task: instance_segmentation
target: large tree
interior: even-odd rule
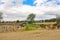
[[[3,18],[3,15],[2,17],[3,13],[1,11],[0,14],[0,22]]]
[[[56,15],[56,17],[57,27],[59,30],[60,26],[60,15]]]
[[[27,19],[28,23],[33,23],[34,22],[35,14],[32,13],[28,15]]]

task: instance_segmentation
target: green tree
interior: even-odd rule
[[[56,20],[57,24],[60,23],[60,15],[56,15]]]
[[[1,11],[0,14],[0,22],[3,18],[3,15],[2,17],[3,13]]]
[[[15,22],[19,23],[21,21],[18,20]]]
[[[59,30],[60,26],[60,15],[56,15],[56,17],[57,27]]]
[[[34,22],[35,14],[32,13],[28,15],[27,19],[28,23],[33,23]]]

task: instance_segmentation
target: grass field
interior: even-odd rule
[[[17,31],[17,27],[21,24],[19,23],[0,23],[0,32],[4,32],[7,31],[5,32],[10,31]],[[43,24],[45,26],[51,24],[55,24],[57,22],[46,22],[42,23],[38,23],[30,24],[25,24],[23,29],[26,30],[32,30],[41,29],[41,25]]]
[[[0,40],[60,40],[60,30],[36,30],[34,31],[29,31],[17,32],[12,32],[4,33],[0,33]]]
[[[42,23],[33,23],[36,24],[55,24],[57,22],[44,22]]]
[[[15,31],[9,32],[0,33],[0,40],[60,40],[60,30],[58,29],[50,30],[45,29],[41,30],[31,30],[27,31],[23,30],[20,31],[20,30],[13,32]],[[38,27],[39,28],[41,24],[45,24],[46,25],[51,24],[55,24],[57,22],[50,22],[46,23],[40,23],[28,24],[24,25],[30,28],[37,28]],[[0,27],[3,26],[8,26],[6,27],[11,26],[17,26],[21,23],[0,23]]]

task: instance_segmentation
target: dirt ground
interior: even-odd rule
[[[37,30],[35,31],[30,31],[18,32],[14,32],[4,33],[0,33],[0,40],[60,40],[60,30]]]

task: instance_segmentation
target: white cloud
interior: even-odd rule
[[[44,0],[35,0],[34,4],[36,4],[36,6],[56,6],[59,1],[60,3],[60,0],[50,0],[52,1]]]
[[[25,5],[22,6],[17,8],[18,7],[12,7],[8,9],[3,10],[3,12],[4,12],[6,16],[4,16],[4,20],[8,19],[11,20],[12,19],[13,20],[22,20],[26,19],[27,16],[31,13],[33,13],[37,15],[42,15],[44,13],[40,11],[36,8],[31,6]],[[13,18],[14,18],[15,19],[13,19]]]
[[[58,12],[60,9],[60,5],[57,5],[58,2],[60,2],[60,0],[52,0],[48,2],[46,1],[48,0],[37,0],[33,3],[36,4],[36,7],[45,13],[45,12],[53,12],[53,14],[57,14],[57,11],[59,15],[59,12]],[[47,14],[48,14],[49,13],[47,13]]]
[[[6,3],[2,5],[0,5],[0,11],[1,11],[5,14],[3,15],[4,19],[2,19],[7,21],[9,20],[13,21],[14,20],[25,20],[27,16],[31,13],[37,14],[36,15],[35,21],[36,20],[44,19],[55,18],[55,15],[51,15],[47,15],[49,12],[51,14],[50,12],[53,12],[54,14],[57,13],[59,14],[58,10],[60,10],[60,6],[58,6],[54,3],[58,0],[54,1],[56,0],[54,0],[50,2],[48,2],[46,3],[47,0],[37,0],[33,3],[35,4],[36,2],[36,6],[23,5],[23,3],[22,5],[23,0],[15,0],[17,1],[17,5],[15,6],[14,6],[9,3],[12,3],[10,2],[14,0],[2,0],[3,1]],[[21,2],[19,5],[19,1]],[[8,8],[5,7],[10,7]],[[7,5],[7,3],[8,3],[8,4]],[[20,5],[21,5],[21,6],[20,7]],[[42,5],[42,6],[41,7],[41,5]],[[49,6],[46,6],[47,5]],[[52,7],[52,5],[53,5],[53,6]],[[46,12],[46,15],[45,14]],[[44,15],[43,16],[43,14],[44,14]],[[51,16],[52,16],[52,17],[51,18]],[[47,12],[48,12],[48,13],[47,13]]]
[[[35,0],[34,4],[36,4],[36,6],[39,6],[44,4],[47,0]]]
[[[13,6],[14,6],[12,2],[15,1],[17,3],[15,4],[17,7],[22,5],[23,0],[1,0],[0,2],[4,2],[4,4],[0,5],[1,6],[0,9],[2,6],[3,9],[10,8]]]

